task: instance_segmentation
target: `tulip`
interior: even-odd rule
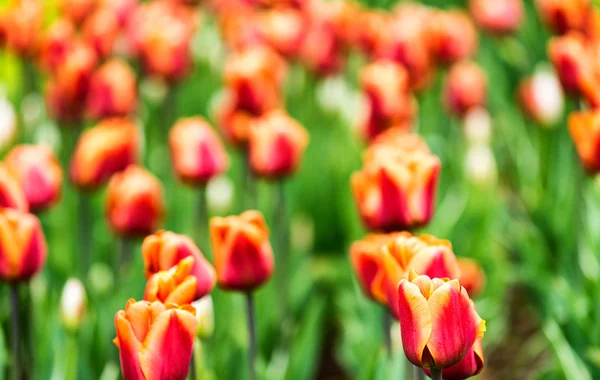
[[[257,119],[250,128],[249,151],[252,170],[259,176],[270,178],[280,178],[294,173],[298,168],[309,138],[307,133],[301,124],[288,116],[284,111],[274,110]]]
[[[115,324],[117,336],[114,340],[115,345],[119,348],[122,373],[124,380],[150,380],[183,379],[187,377],[192,356],[194,339],[198,323],[195,314],[194,308],[189,305],[176,306],[159,302],[137,301],[130,299],[123,310],[118,311],[115,316]]]
[[[198,328],[196,334],[201,339],[206,339],[213,335],[214,329],[214,320],[213,303],[211,295],[207,295],[196,301],[191,304],[196,310],[196,315],[198,319]]]
[[[99,8],[90,15],[85,22],[82,29],[84,40],[92,47],[93,47],[97,55],[104,58],[109,57],[113,51],[116,40],[119,36],[120,28],[119,21],[115,16],[113,11],[108,8]]]
[[[70,171],[71,179],[77,186],[86,189],[93,190],[106,183],[113,174],[123,170],[137,161],[139,140],[139,134],[134,123],[126,119],[115,118],[105,120],[93,127],[83,132],[77,144],[72,158]]]
[[[477,31],[473,23],[466,13],[457,10],[443,11],[439,10],[432,13],[428,23],[428,44],[433,54],[439,62],[446,64],[469,58],[476,52],[478,43]]]
[[[572,32],[562,36],[551,39],[548,45],[548,54],[550,59],[556,70],[565,91],[569,93],[577,93],[588,87],[593,87],[598,80],[596,76],[593,58],[589,47],[583,35],[576,32]]]
[[[466,291],[460,284],[458,280],[431,278],[425,275],[418,275],[413,270],[407,278],[400,281],[397,289],[400,326],[404,351],[406,356],[410,362],[419,367],[439,370],[450,367],[460,362],[472,348],[478,338],[483,338],[485,330],[485,321],[479,317]]]
[[[449,71],[446,78],[443,91],[444,101],[447,110],[453,114],[459,116],[464,116],[470,109],[480,107],[485,105],[487,96],[487,79],[483,70],[475,63],[468,61],[463,61],[453,65]]]
[[[92,76],[86,106],[87,114],[92,118],[124,117],[132,113],[135,109],[137,102],[137,94],[136,77],[134,72],[128,64],[119,59],[113,58],[102,65]]]
[[[219,1],[219,4],[224,6],[224,9],[218,10],[218,17],[219,25],[222,37],[226,45],[230,47],[234,51],[240,51],[252,46],[265,44],[268,37],[266,34],[269,30],[269,27],[261,26],[260,15],[251,8],[237,4],[232,6],[227,7],[224,1]]]
[[[96,0],[59,0],[57,4],[60,10],[62,15],[63,15],[75,24],[79,24],[83,23],[86,19],[93,11],[96,4]]]
[[[9,282],[27,281],[32,278],[35,274],[41,270],[45,263],[47,254],[46,241],[38,218],[33,215],[18,210],[6,208],[0,208],[0,277],[2,281]]]
[[[590,0],[535,0],[536,6],[542,19],[551,30],[559,34],[563,34],[571,30],[582,30],[585,26],[592,9],[592,5]]]
[[[43,9],[43,2],[36,0],[19,0],[9,7],[3,18],[4,44],[13,52],[24,57],[32,58],[38,52],[40,39],[42,31],[44,18]]]
[[[524,8],[521,0],[469,0],[470,12],[476,23],[483,29],[493,34],[504,35],[511,34],[518,30],[522,23],[524,15]]]
[[[460,270],[460,276],[459,280],[461,284],[467,291],[470,297],[473,298],[479,295],[485,287],[486,278],[485,273],[479,264],[475,260],[466,258],[459,258],[458,263]]]
[[[72,47],[74,43],[75,35],[75,29],[72,23],[68,20],[63,18],[53,22],[42,38],[40,50],[41,64],[43,68],[51,72],[55,72],[60,64],[61,64]]]
[[[225,172],[229,165],[227,153],[218,136],[208,123],[201,117],[180,119],[171,129],[169,135],[169,144],[171,157],[174,170],[180,179],[185,183],[205,185],[211,179]]]
[[[85,289],[81,281],[75,278],[71,278],[66,281],[61,297],[60,304],[60,315],[63,325],[67,330],[74,331],[78,330],[82,323],[85,315],[87,299]]]
[[[521,82],[518,89],[518,96],[519,104],[524,114],[543,126],[550,126],[558,123],[562,116],[564,107],[564,95],[559,80],[553,72],[548,70],[537,70],[533,76],[522,81]]]
[[[149,172],[135,165],[130,165],[127,169],[112,176],[107,188],[106,199],[106,216],[110,226],[118,233],[125,236],[141,236],[150,234],[155,230],[161,221],[165,211],[162,186],[158,179]]]
[[[600,153],[598,149],[600,148],[600,110],[593,110],[591,111],[575,112],[570,115],[568,121],[569,130],[576,149],[580,159],[585,169],[590,173],[595,173],[600,171]]]
[[[496,183],[498,174],[495,157],[493,152],[489,145],[485,144],[475,144],[468,147],[465,159],[465,173],[468,179],[474,184],[483,188],[492,186]]]
[[[409,152],[421,152],[430,153],[429,149],[426,143],[419,135],[409,132],[405,126],[395,126],[388,129],[380,134],[372,140],[363,155],[363,161],[368,162],[380,159],[390,156],[397,155],[398,151]]]
[[[344,55],[343,42],[337,33],[333,20],[326,19],[326,13],[322,14],[316,13],[310,19],[300,49],[300,60],[312,71],[320,76],[332,75],[342,70],[344,63]]]
[[[274,268],[273,254],[269,240],[269,232],[262,214],[257,211],[246,211],[239,216],[219,217],[212,218],[210,222],[210,233],[218,285],[225,289],[241,291],[250,291],[264,284],[272,275]]]
[[[9,170],[5,164],[0,164],[0,208],[10,208],[19,210],[24,212],[28,211],[29,207],[26,196],[21,186],[17,177]]]
[[[3,150],[8,147],[13,143],[17,133],[17,125],[16,121],[17,117],[16,112],[11,102],[3,96],[0,96],[0,150]]]
[[[472,347],[459,363],[442,370],[442,378],[446,380],[462,380],[477,375],[482,371],[484,364],[483,348],[482,347],[481,339],[477,339]],[[431,376],[431,370],[425,369],[425,373],[429,376]]]
[[[375,10],[363,10],[353,17],[354,21],[357,25],[353,26],[357,29],[355,33],[357,35],[350,37],[354,40],[344,42],[351,44],[356,44],[359,50],[365,54],[368,58],[377,58],[380,52],[378,50],[384,39],[388,36],[387,32],[391,26],[392,19],[388,13]]]
[[[196,286],[197,282],[196,277],[190,274],[192,268],[194,263],[194,258],[189,256],[180,261],[177,265],[166,271],[160,271],[151,276],[147,283],[143,299],[151,302],[158,301],[165,303],[180,304],[189,304],[194,301],[194,297],[196,290]]]
[[[265,11],[260,16],[258,24],[262,35],[267,42],[271,46],[280,54],[287,57],[294,57],[298,52],[304,33],[306,21],[302,13],[298,10],[290,8],[278,8]]]
[[[5,163],[9,171],[14,174],[24,192],[25,197],[30,209],[34,212],[44,210],[48,208],[60,200],[63,174],[59,163],[51,150],[47,147],[43,145],[20,145],[13,148],[5,157]]]
[[[145,267],[145,274],[148,279],[155,274],[160,272],[167,271],[176,266],[183,260],[189,257],[192,258],[192,266],[189,272],[191,276],[195,277],[196,288],[193,296],[193,300],[201,298],[210,293],[216,281],[215,272],[213,268],[190,238],[185,236],[166,231],[159,231],[145,238],[142,247],[142,255]]]
[[[236,146],[245,146],[248,142],[250,126],[254,117],[248,112],[244,110],[238,109],[236,96],[230,91],[226,90],[217,108],[215,117],[218,125],[221,131],[229,143]]]
[[[110,10],[116,18],[119,23],[119,26],[123,27],[127,27],[133,15],[138,4],[138,0],[100,0],[99,7]]]

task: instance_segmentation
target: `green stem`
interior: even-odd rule
[[[255,180],[250,161],[249,152],[248,148],[246,146],[242,151],[244,165],[242,173],[242,177],[243,189],[244,193],[241,195],[241,199],[242,211],[248,210],[254,207],[255,201]]]
[[[208,254],[208,247],[209,245],[207,241],[208,235],[208,207],[206,195],[206,185],[201,185],[198,189],[197,214],[196,230],[197,236],[197,244],[200,249],[209,260],[212,260],[212,258],[207,256]]]
[[[69,333],[67,339],[67,352],[65,374],[65,380],[78,380],[78,337],[76,333]]]
[[[252,380],[256,379],[255,365],[256,357],[256,335],[255,314],[253,296],[251,292],[247,292],[246,295],[247,317],[248,329],[249,342],[248,349],[248,366],[249,364],[248,373],[248,379]]]
[[[190,363],[190,372],[191,380],[198,380],[198,377],[196,365],[196,346],[195,344],[192,351],[192,355]]]
[[[91,237],[92,230],[91,225],[92,221],[91,214],[91,208],[89,195],[82,191],[78,191],[78,205],[77,209],[78,213],[79,235],[79,248],[80,262],[81,278],[85,281],[92,259],[92,235]]]
[[[285,189],[285,180],[281,179],[276,182],[276,197],[274,197],[275,203],[275,211],[273,219],[277,234],[277,248],[276,257],[280,260],[277,264],[277,275],[280,298],[280,306],[283,311],[283,320],[286,321],[289,316],[288,302],[289,290],[289,225],[287,219],[287,213]]]
[[[11,338],[13,361],[12,380],[19,380],[21,375],[20,349],[19,318],[19,300],[18,287],[17,283],[11,283],[9,286],[11,309]]]
[[[434,380],[442,380],[442,370],[440,369],[435,368],[431,368],[431,379]],[[421,372],[422,374],[422,371]]]
[[[391,330],[391,317],[390,313],[386,307],[384,307],[383,314],[382,326],[383,330],[383,338],[385,346],[388,359],[392,360],[392,353]]]
[[[115,260],[115,273],[117,276],[117,278],[120,278],[122,274],[126,272],[127,267],[130,263],[132,258],[131,255],[131,245],[129,240],[126,236],[122,236],[118,238],[118,249],[117,260]]]

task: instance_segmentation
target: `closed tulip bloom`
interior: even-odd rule
[[[309,137],[304,127],[281,110],[274,110],[257,119],[250,128],[249,150],[250,164],[254,173],[261,177],[274,178],[280,178],[293,174],[299,167],[303,153],[308,143]]]
[[[116,41],[119,35],[120,29],[119,21],[112,10],[108,8],[99,8],[87,18],[83,26],[82,31],[84,40],[92,47],[94,48],[97,55],[104,58],[110,56],[112,52]]]
[[[100,7],[111,11],[121,27],[127,27],[129,23],[132,18],[138,4],[138,0],[100,0]]]
[[[168,270],[158,272],[151,276],[147,283],[144,295],[144,299],[148,301],[159,301],[165,303],[179,304],[179,305],[192,303],[195,299],[196,283],[196,278],[190,274],[194,261],[194,257],[187,257],[179,262],[177,265]]]
[[[0,277],[4,282],[27,281],[42,269],[45,263],[47,254],[47,250],[45,238],[38,218],[33,215],[18,210],[6,208],[0,208]]]
[[[354,15],[353,19],[355,24],[354,27],[356,29],[355,36],[353,36],[354,41],[344,41],[348,44],[355,44],[361,52],[370,58],[374,58],[378,57],[379,49],[383,39],[390,34],[388,31],[391,26],[392,18],[388,13],[377,10],[363,10]]]
[[[255,118],[251,113],[245,110],[238,108],[237,104],[237,96],[231,91],[226,90],[217,108],[215,117],[218,125],[221,131],[229,143],[236,146],[243,146],[248,143],[250,126]]]
[[[216,281],[215,270],[204,257],[201,252],[191,239],[186,236],[167,231],[159,231],[145,238],[142,247],[142,253],[145,269],[145,274],[148,279],[157,273],[167,271],[176,266],[183,260],[189,258],[193,258],[189,274],[195,278],[195,292],[193,295],[193,300],[201,298],[212,291]]]
[[[74,331],[78,330],[82,324],[85,316],[87,300],[85,288],[81,281],[76,278],[69,278],[64,286],[60,301],[60,316],[62,324],[67,330]]]
[[[186,183],[204,185],[211,179],[221,174],[227,170],[229,163],[227,153],[217,134],[205,119],[198,117],[193,117],[179,120],[171,129],[169,135],[169,144],[172,162],[174,170],[179,178]]]
[[[117,337],[113,341],[120,351],[120,357],[121,369],[124,380],[163,380],[172,379],[183,380],[187,377],[192,356],[194,339],[198,323],[195,313],[195,309],[189,305],[176,306],[159,302],[137,301],[130,299],[123,310],[118,311],[114,318]]]
[[[5,157],[5,164],[18,180],[31,210],[38,211],[46,209],[60,200],[63,175],[62,170],[58,161],[53,153],[47,146],[41,145],[20,145],[13,148]]]
[[[600,117],[600,110],[590,110],[592,111],[575,112],[570,115],[568,121],[569,130],[576,149],[580,159],[585,169],[590,173],[595,173],[600,171]]]
[[[562,88],[558,79],[554,72],[547,70],[538,70],[532,77],[522,80],[518,88],[518,96],[519,104],[524,114],[543,126],[551,126],[559,122],[562,116],[564,107],[564,96]]]
[[[210,233],[214,256],[214,261],[218,285],[225,289],[241,291],[250,291],[256,289],[267,281],[273,273],[274,267],[274,262],[272,250],[269,240],[269,232],[262,214],[258,211],[246,211],[239,216],[219,217],[212,218],[210,222]]]
[[[83,132],[79,139],[72,158],[70,170],[71,180],[80,188],[93,190],[106,183],[113,174],[123,170],[137,161],[139,141],[139,134],[134,123],[126,119],[115,118],[105,120],[93,127]]]
[[[86,19],[93,11],[96,5],[96,0],[59,0],[57,3],[62,15],[63,15],[74,23],[79,24],[83,23]]]
[[[19,55],[31,58],[38,53],[44,18],[42,1],[36,0],[18,0],[12,3],[3,18],[4,42],[10,51]]]
[[[368,162],[379,159],[385,159],[385,156],[392,156],[399,153],[398,151],[408,152],[419,151],[429,153],[430,151],[425,141],[417,134],[411,133],[408,127],[401,125],[387,129],[372,140],[363,155],[363,161]]]
[[[71,21],[63,18],[54,21],[42,37],[40,51],[40,58],[42,67],[51,72],[55,72],[66,56],[74,44],[75,34],[75,29]]]
[[[463,61],[453,65],[447,75],[445,79],[443,94],[444,98],[444,104],[448,111],[458,116],[462,116],[471,109],[484,106],[487,98],[487,80],[486,75],[482,69],[475,63],[470,61]]]
[[[460,275],[459,280],[461,284],[467,291],[470,297],[473,298],[479,295],[485,287],[486,279],[485,273],[480,265],[475,260],[467,258],[459,258],[458,263],[460,270]]]
[[[440,63],[448,64],[468,58],[474,55],[478,46],[478,40],[476,28],[467,14],[461,11],[456,10],[444,11],[434,11],[428,23],[428,44],[432,53]]]
[[[258,25],[265,40],[280,54],[287,57],[293,57],[297,55],[304,34],[306,21],[301,11],[290,8],[277,8],[264,11],[260,16]]]
[[[475,376],[481,372],[484,366],[484,359],[481,339],[477,339],[472,347],[463,358],[460,362],[452,366],[442,370],[442,378],[446,380],[462,380],[470,377]],[[428,369],[424,369],[425,373],[430,377],[432,372]]]
[[[541,18],[551,30],[559,34],[563,34],[571,30],[582,30],[585,26],[589,15],[592,9],[592,4],[590,0],[536,0],[535,3]]]
[[[336,74],[343,68],[345,56],[344,45],[340,37],[336,32],[336,27],[332,20],[328,20],[322,16],[316,15],[311,18],[304,36],[300,50],[300,60],[312,71],[320,76],[326,76]]]
[[[492,34],[504,35],[513,33],[518,30],[522,23],[524,15],[524,10],[522,0],[470,0],[470,12],[477,24],[483,29]]]
[[[459,363],[472,348],[478,338],[482,338],[485,331],[485,321],[479,317],[466,291],[460,284],[458,280],[431,278],[425,275],[417,275],[414,271],[409,274],[408,279],[402,279],[398,285],[398,297],[399,317],[404,352],[410,362],[419,367],[444,369]]]
[[[137,103],[137,94],[136,75],[129,65],[123,61],[117,58],[113,58],[102,65],[92,76],[86,104],[87,115],[92,118],[99,119],[111,117],[124,117],[130,114],[135,110]]]
[[[28,212],[29,206],[25,194],[18,179],[12,171],[4,164],[0,164],[0,208],[10,208],[19,210],[24,212]]]

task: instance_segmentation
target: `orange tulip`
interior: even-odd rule
[[[118,58],[113,58],[102,65],[92,76],[86,106],[87,114],[92,118],[124,117],[132,113],[135,109],[137,102],[137,92],[136,77],[134,72],[128,64]]]
[[[11,51],[22,56],[31,58],[37,54],[41,37],[44,18],[43,9],[43,2],[39,0],[15,0],[9,7],[3,18],[4,42]]]
[[[20,145],[13,148],[5,157],[5,163],[9,171],[13,173],[18,180],[31,210],[38,211],[46,209],[60,200],[63,174],[59,163],[52,151],[47,147],[43,145]]]
[[[169,145],[173,167],[176,173],[181,180],[187,183],[204,185],[211,179],[226,171],[229,165],[227,153],[224,148],[218,136],[209,124],[201,117],[180,119],[171,129],[169,135]]]
[[[470,12],[476,23],[485,30],[493,34],[505,35],[513,33],[518,30],[522,23],[524,16],[524,8],[521,0],[470,0]]]
[[[356,45],[358,49],[370,58],[377,58],[380,52],[378,50],[384,39],[390,36],[388,32],[392,22],[392,18],[388,13],[377,10],[362,10],[353,16],[355,32],[356,36],[350,36],[354,40],[344,41],[348,44]]]
[[[472,348],[478,338],[482,338],[485,331],[485,321],[479,317],[466,291],[457,280],[433,278],[423,275],[418,276],[414,271],[409,274],[408,279],[401,280],[398,286],[398,300],[400,327],[404,351],[409,361],[418,367],[444,369],[458,364]]]
[[[138,5],[138,0],[100,0],[99,3],[101,8],[108,9],[111,11],[118,21],[121,27],[127,27]]]
[[[151,276],[147,283],[143,299],[151,302],[158,301],[165,303],[179,304],[179,305],[192,303],[195,299],[196,284],[197,282],[196,278],[190,274],[194,261],[193,257],[187,257],[179,262],[177,265],[168,270],[158,272]]]
[[[112,176],[107,188],[106,199],[106,216],[109,224],[117,233],[128,236],[140,236],[147,235],[153,232],[161,222],[165,210],[162,186],[158,179],[149,172],[135,165],[130,165],[127,169]]]
[[[571,136],[580,159],[586,170],[590,173],[595,173],[600,171],[600,109],[595,110],[572,113],[569,118],[568,123]]]
[[[0,208],[10,208],[19,210],[27,213],[29,206],[25,194],[17,178],[8,168],[5,164],[0,164]]]
[[[450,63],[469,58],[476,52],[478,43],[477,31],[473,23],[467,14],[461,11],[456,10],[444,11],[433,11],[428,23],[428,44],[432,53],[440,63]]]
[[[462,380],[477,375],[482,371],[484,364],[483,348],[482,347],[481,339],[477,339],[472,347],[459,363],[442,370],[442,378],[446,380]],[[432,372],[428,369],[424,369],[425,373],[430,377]]]
[[[588,17],[591,13],[592,8],[592,4],[590,0],[535,0],[536,6],[542,19],[550,29],[557,33],[562,34],[572,30],[581,30],[585,27]]]
[[[93,190],[104,184],[115,173],[123,170],[137,161],[139,138],[137,129],[133,122],[126,119],[115,118],[105,120],[81,134],[72,158],[70,171],[71,179],[78,187]]]
[[[242,146],[248,144],[250,125],[252,124],[254,117],[248,112],[237,107],[237,100],[235,95],[230,91],[226,91],[218,106],[215,117],[217,121],[217,124],[228,142],[236,146]]]
[[[43,268],[45,263],[47,254],[46,241],[39,220],[33,215],[18,210],[6,208],[0,208],[0,277],[4,282],[24,281],[28,280]]]
[[[62,15],[63,15],[74,23],[79,24],[83,23],[88,16],[92,13],[96,5],[96,0],[59,0],[57,3]]]
[[[90,15],[86,20],[82,29],[84,39],[90,46],[94,48],[97,55],[104,58],[109,57],[113,51],[115,43],[119,35],[120,29],[119,21],[112,10],[108,8],[99,8]]]
[[[117,337],[113,341],[120,351],[120,360],[122,373],[124,380],[152,380],[183,379],[187,377],[192,356],[194,339],[198,322],[195,316],[195,309],[189,305],[176,306],[159,302],[137,301],[130,299],[123,310],[118,311],[115,316],[115,325]]]
[[[463,61],[453,65],[450,69],[447,75],[444,86],[444,103],[448,111],[461,117],[471,109],[484,106],[486,102],[487,94],[487,79],[483,70],[475,63],[468,61]]]
[[[167,231],[159,231],[145,238],[142,247],[142,255],[144,263],[146,277],[149,278],[162,271],[167,271],[176,266],[183,260],[189,257],[193,259],[191,268],[189,273],[196,278],[195,292],[193,299],[199,299],[210,293],[214,286],[216,279],[215,271],[208,261],[204,257],[192,240],[186,236]]]
[[[459,279],[461,284],[467,291],[470,297],[473,298],[479,295],[484,290],[486,279],[485,273],[479,264],[474,260],[466,258],[459,258],[458,263],[460,270],[460,277]]]
[[[278,8],[265,11],[260,14],[258,25],[262,35],[269,45],[275,49],[280,54],[287,57],[293,57],[297,54],[304,34],[306,21],[301,11],[291,8]]]
[[[40,54],[41,64],[44,69],[55,73],[59,64],[61,64],[72,47],[74,43],[75,35],[75,29],[72,23],[68,20],[63,18],[64,19],[59,19],[52,23],[48,30],[44,34],[41,41]]]
[[[214,255],[214,262],[217,275],[217,282],[221,288],[242,291],[250,291],[264,284],[272,275],[274,268],[273,254],[269,240],[269,232],[262,214],[258,211],[247,211],[238,216],[230,216],[225,218],[217,217],[211,219],[210,224],[211,239]]]
[[[298,168],[309,138],[308,134],[301,124],[290,117],[282,110],[273,110],[256,120],[250,128],[249,151],[249,157],[252,170],[259,176],[271,178],[279,178],[293,174]]]

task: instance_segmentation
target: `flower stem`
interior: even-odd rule
[[[79,241],[80,264],[81,276],[82,280],[86,279],[92,259],[92,251],[91,224],[92,220],[91,215],[91,208],[89,195],[82,191],[78,191],[78,207]]]
[[[193,380],[198,380],[197,370],[196,365],[196,346],[195,344],[192,351],[192,355],[190,365],[190,379]]]
[[[423,369],[419,367],[413,365],[413,380],[423,380],[425,379],[425,375]],[[441,380],[441,376],[440,374],[440,378]],[[433,370],[432,373],[433,375]]]
[[[15,283],[11,283],[9,287],[11,308],[11,338],[13,361],[12,380],[19,380],[21,375],[20,349],[19,306],[19,302],[18,285]]]
[[[115,260],[115,273],[118,279],[125,271],[127,267],[131,261],[131,246],[129,241],[127,237],[121,236],[118,240],[118,249],[117,260]]]
[[[435,368],[431,368],[431,376],[432,380],[442,380],[442,370],[440,369]]]
[[[382,325],[383,331],[383,337],[387,355],[390,360],[392,359],[392,353],[391,330],[391,317],[388,309],[384,306],[383,315]]]
[[[247,317],[249,339],[248,352],[248,357],[249,373],[248,380],[255,380],[256,378],[255,368],[256,354],[256,347],[255,314],[253,296],[251,292],[247,292],[246,295]]]
[[[243,193],[240,197],[241,211],[244,211],[254,207],[255,201],[255,190],[254,175],[251,166],[248,147],[245,147],[242,151],[242,157],[244,165],[243,168],[242,173]]]
[[[276,190],[277,194],[274,198],[275,204],[274,222],[277,233],[277,248],[276,257],[280,260],[277,264],[278,269],[276,273],[278,281],[279,294],[280,296],[279,303],[283,313],[282,317],[285,324],[289,316],[288,300],[289,282],[289,234],[289,225],[287,219],[287,212],[285,190],[285,182],[283,178],[276,182]]]
[[[208,208],[206,194],[206,185],[201,185],[198,189],[197,214],[196,228],[197,238],[197,244],[200,249],[207,258],[211,260],[212,258],[207,256],[208,247],[209,245],[207,241],[208,233],[207,235],[208,227]]]

